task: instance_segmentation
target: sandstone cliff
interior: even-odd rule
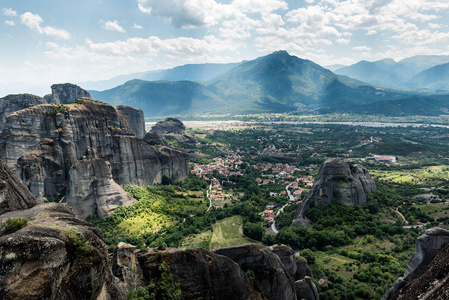
[[[52,94],[44,96],[48,103],[63,104],[69,104],[74,103],[76,99],[83,98],[91,98],[91,94],[80,87],[76,85],[68,83],[63,84],[55,84],[51,86]]]
[[[14,112],[20,110],[36,105],[43,104],[47,103],[45,99],[38,96],[33,95],[29,94],[18,94],[14,95],[9,95],[3,98],[0,98],[0,131],[1,131],[5,122],[6,122],[6,118]]]
[[[143,139],[146,142],[151,145],[157,146],[156,145],[168,146],[168,143],[156,132],[152,130],[151,130],[147,132]]]
[[[48,104],[40,105],[16,112],[7,118],[4,129],[0,135],[0,159],[4,160],[9,167],[13,168],[25,184],[36,197],[58,200],[67,194],[69,186],[71,192],[65,200],[73,204],[73,196],[79,201],[82,190],[86,197],[92,196],[93,186],[82,185],[96,185],[105,186],[106,181],[110,181],[109,187],[104,189],[105,197],[112,193],[115,197],[122,194],[119,190],[111,191],[112,182],[107,179],[108,175],[105,166],[95,169],[83,161],[92,158],[102,159],[109,166],[116,189],[122,184],[152,185],[160,182],[163,175],[175,180],[183,180],[188,174],[188,157],[183,152],[167,147],[154,147],[140,139],[136,138],[126,116],[114,106],[83,98],[70,105],[60,105]],[[85,175],[70,169],[78,167],[86,171],[96,171],[105,181],[75,181]],[[122,197],[122,204],[129,203],[127,197]],[[87,214],[76,209],[83,217]],[[112,208],[118,203],[115,198]],[[96,161],[97,167],[100,161]],[[81,207],[83,204],[74,207]]]
[[[369,174],[366,168],[360,165],[356,165],[350,166],[338,159],[328,159],[322,165],[311,189],[302,202],[296,213],[292,226],[299,225],[303,222],[303,215],[309,207],[310,203],[314,202],[318,205],[329,204],[334,201],[341,205],[350,206],[362,205],[366,203],[366,195],[372,191],[376,191],[376,186]]]
[[[40,203],[35,198],[23,184],[16,174],[9,169],[4,162],[0,160],[0,214],[12,211],[19,210],[28,209]]]
[[[107,254],[107,250],[100,230],[92,225],[79,219],[70,207],[65,204],[48,203],[34,206],[37,202],[20,180],[5,166],[0,162],[0,177],[3,184],[2,195],[6,188],[7,197],[2,200],[10,210],[16,208],[21,210],[11,211],[0,215],[0,299],[98,299],[126,299],[124,286],[112,274]]]
[[[416,244],[416,249],[409,262],[403,277],[400,277],[389,291],[384,295],[383,300],[396,299],[425,299],[415,295],[424,295],[429,291],[431,295],[433,290],[446,291],[446,296],[449,289],[449,282],[446,282],[449,269],[449,264],[445,261],[441,261],[442,258],[447,259],[449,251],[446,246],[449,242],[449,231],[441,228],[433,228],[425,231],[427,232],[418,238]],[[423,287],[420,292],[418,287],[427,281],[431,282],[427,286],[425,292]],[[441,267],[441,270],[433,272],[428,269],[432,262],[432,269],[437,269]],[[440,254],[438,260],[436,257],[443,248],[446,249]],[[408,286],[404,288],[407,284],[412,282],[413,288]],[[429,299],[449,299],[447,298],[434,298],[430,297]],[[416,296],[408,297],[408,292]],[[444,277],[438,274],[444,271]],[[424,273],[427,274],[421,278]],[[414,283],[416,281],[421,283]],[[396,293],[399,295],[395,297]]]
[[[155,124],[151,129],[156,132],[165,139],[178,141],[181,142],[193,143],[197,143],[197,140],[191,135],[186,132],[186,128],[183,123],[179,120],[175,118],[168,117],[164,121],[160,121]]]
[[[242,245],[233,247],[217,249],[211,252],[200,248],[169,249],[156,252],[151,250],[147,253],[141,253],[134,247],[124,243],[120,243],[113,258],[113,266],[114,274],[123,281],[128,288],[135,289],[140,286],[145,286],[152,280],[156,279],[160,276],[159,267],[164,260],[170,267],[170,271],[176,282],[180,284],[183,299],[297,299],[296,292],[309,300],[319,299],[316,288],[311,279],[311,272],[309,267],[294,256],[294,252],[289,246],[279,246],[267,247],[259,245]],[[254,274],[249,277],[246,272]]]
[[[116,107],[123,112],[128,119],[129,122],[131,127],[137,138],[142,139],[144,138],[146,132],[145,127],[145,121],[143,111],[139,109],[130,106],[124,105],[120,105]]]
[[[393,299],[396,300],[444,300],[449,299],[449,246],[445,246],[432,261],[424,273],[417,279],[408,284],[399,291]]]

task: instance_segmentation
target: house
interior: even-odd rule
[[[273,210],[267,210],[269,209],[265,210],[264,210],[263,214],[264,216],[268,216],[272,214],[273,214]]]
[[[303,190],[299,189],[300,190],[296,190],[293,192],[293,196],[295,197],[298,197],[302,195]]]

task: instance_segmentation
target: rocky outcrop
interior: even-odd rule
[[[366,195],[372,191],[376,191],[376,186],[367,169],[360,165],[356,165],[350,166],[338,159],[328,159],[322,165],[311,189],[302,202],[296,213],[292,226],[303,224],[303,215],[309,207],[310,203],[314,202],[317,205],[329,204],[334,201],[341,205],[350,206],[362,205],[366,203]]]
[[[13,168],[33,194],[38,198],[50,198],[54,200],[60,200],[66,194],[69,186],[74,189],[70,195],[76,197],[83,191],[88,194],[94,187],[76,187],[70,182],[70,178],[86,178],[71,168],[78,166],[86,170],[95,170],[91,163],[84,163],[83,159],[100,158],[109,166],[113,181],[120,185],[128,184],[143,185],[151,185],[160,183],[163,175],[175,180],[183,180],[188,174],[188,158],[186,153],[167,147],[154,147],[140,139],[136,138],[125,115],[114,106],[83,98],[78,100],[73,104],[61,106],[50,104],[40,105],[17,112],[8,117],[3,131],[0,135],[0,159],[4,160],[9,167]],[[103,183],[86,180],[86,184],[102,184],[110,181],[104,166],[96,169],[102,177]],[[105,197],[109,196],[110,188],[104,188]]]
[[[84,159],[76,162],[74,166],[69,170],[68,186],[66,195],[64,201],[72,207],[78,216],[84,219],[93,213],[102,219],[110,216],[115,209],[120,206],[129,206],[137,201],[130,196],[113,180],[110,166],[104,159],[98,158],[92,158],[90,159]]]
[[[76,99],[83,98],[91,98],[91,94],[80,87],[74,84],[68,83],[62,84],[55,84],[51,86],[52,94],[44,96],[48,103],[63,104],[69,104],[74,103]]]
[[[14,112],[20,110],[36,105],[43,104],[47,103],[45,99],[41,97],[29,94],[16,94],[14,95],[9,95],[3,98],[0,98],[0,132],[4,126],[2,125],[6,122],[6,118]]]
[[[404,286],[393,298],[395,300],[443,300],[449,299],[449,246],[445,246],[432,261],[424,273],[417,279]]]
[[[5,300],[12,299],[117,299],[126,299],[126,291],[123,285],[112,274],[107,254],[107,250],[100,230],[92,225],[77,218],[70,207],[64,204],[48,203],[36,206],[30,209],[6,213],[0,216],[0,298]],[[20,217],[28,219],[28,225],[23,228],[16,228],[16,231],[6,230],[5,224],[8,219],[15,219]]]
[[[412,256],[407,266],[404,276],[399,278],[388,292],[384,295],[383,300],[396,299],[424,299],[420,297],[405,297],[406,293],[401,290],[409,283],[417,280],[421,281],[425,281],[432,277],[432,272],[429,273],[428,267],[432,262],[433,268],[437,269],[439,265],[444,271],[444,277],[441,277],[438,272],[433,273],[433,283],[427,286],[427,288],[439,288],[437,282],[439,282],[443,285],[446,285],[446,291],[449,291],[449,283],[446,283],[449,265],[446,261],[439,261],[435,258],[439,253],[449,242],[449,230],[439,228],[427,229],[425,234],[417,238],[416,248],[415,252]],[[439,258],[449,258],[447,246]],[[412,283],[415,288],[405,288],[408,290],[416,290],[421,283]],[[446,299],[448,298],[434,298],[430,297],[425,299]],[[421,277],[424,273],[428,273],[422,280]],[[402,295],[395,297],[396,294]],[[425,295],[424,291],[421,295]]]
[[[179,141],[177,142],[197,143],[197,140],[191,135],[186,132],[186,128],[183,123],[179,120],[175,118],[168,117],[164,121],[160,121],[155,124],[151,129],[156,132],[165,139]]]
[[[4,162],[0,160],[0,214],[12,211],[28,209],[40,203],[36,199],[23,184],[19,177],[8,168]]]
[[[144,138],[146,132],[145,129],[145,123],[144,114],[142,110],[130,106],[124,105],[120,105],[116,107],[123,112],[128,119],[129,122],[131,127],[137,138],[142,139]]]
[[[146,142],[151,145],[157,146],[158,145],[164,146],[168,146],[168,143],[156,132],[152,130],[150,130],[150,131],[146,133],[145,137],[142,139]]]
[[[233,260],[243,269],[254,271],[254,277],[263,296],[268,299],[296,299],[296,286],[306,277],[302,274],[307,274],[311,276],[310,268],[295,257],[294,252],[290,247],[283,245],[279,245],[268,247],[252,244],[249,244],[232,247],[222,248],[214,250],[215,253],[226,256]],[[315,285],[311,281],[312,290],[304,294],[313,295],[315,296],[305,299],[318,299],[318,294]],[[301,286],[305,289],[304,285]]]
[[[314,283],[312,278],[308,276],[305,276],[304,278],[295,282],[294,285],[295,291],[299,299],[305,299],[310,300],[314,299],[318,300],[319,296],[318,291]]]
[[[297,260],[292,249],[284,245],[269,247],[258,245],[246,245],[217,249],[211,252],[200,248],[167,249],[163,251],[156,251],[152,249],[147,253],[142,253],[133,246],[120,242],[113,257],[113,270],[115,275],[123,281],[128,288],[135,289],[140,286],[146,286],[150,281],[155,283],[161,275],[159,268],[162,262],[166,262],[175,281],[180,284],[183,299],[297,299],[296,291],[300,292],[302,296],[306,295],[308,300],[318,299],[317,290],[310,277],[300,274],[311,273],[309,267],[304,268],[303,260]],[[247,274],[252,274],[250,278]]]
[[[262,299],[258,292],[254,289],[247,275],[240,268],[237,264],[228,258],[200,248],[180,248],[182,249],[171,248],[161,251],[155,251],[152,249],[146,253],[139,253],[131,245],[121,243],[118,247],[113,259],[113,265],[114,273],[125,282],[128,288],[134,288],[134,285],[139,286],[145,286],[152,282],[157,281],[161,275],[160,267],[163,262],[168,264],[170,272],[176,283],[180,284],[183,299],[187,300],[192,299],[207,299],[224,300],[233,299],[238,300],[255,299]]]

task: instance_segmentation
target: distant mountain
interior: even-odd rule
[[[324,66],[324,68],[325,68],[333,72],[334,72],[339,69],[346,67],[347,67],[347,65],[339,64],[335,64],[331,65]]]
[[[398,63],[391,59],[385,59],[373,62],[361,61],[353,65],[335,70],[336,74],[348,76],[371,84],[389,87],[406,87],[412,89],[420,88],[423,86],[414,85],[411,79],[419,73],[429,68],[449,62],[449,56],[427,55],[420,55],[400,60]]]
[[[189,81],[153,81],[133,80],[115,88],[102,92],[90,91],[93,98],[113,104],[126,104],[142,109],[147,117],[159,117],[183,115],[204,114],[279,112],[367,112],[372,109],[379,113],[388,114],[388,110],[383,110],[379,107],[388,108],[389,101],[401,101],[395,107],[403,105],[409,100],[412,105],[407,110],[420,107],[420,103],[427,101],[409,92],[375,87],[360,81],[344,76],[339,76],[324,68],[310,61],[293,56],[284,51],[279,51],[251,61],[243,62],[229,71],[205,83],[201,83]],[[445,102],[437,100],[432,114],[445,108]],[[383,103],[380,106],[376,108],[375,103]]]
[[[409,68],[415,73],[415,75],[425,70],[435,66],[438,65],[442,64],[449,63],[449,55],[419,55],[408,58],[405,58],[397,63],[405,65]]]
[[[227,72],[240,64],[240,63],[217,64],[211,63],[207,63],[205,64],[189,64],[169,69],[159,70],[121,75],[108,80],[85,82],[80,82],[79,85],[88,90],[96,90],[100,91],[113,88],[126,82],[134,79],[138,79],[150,81],[157,81],[161,80],[172,81],[182,81],[186,80],[191,81],[208,81]]]
[[[407,65],[398,63],[391,59],[385,59],[373,62],[361,61],[353,65],[336,70],[335,73],[341,75],[345,75],[366,82],[377,85],[388,86],[398,86],[413,76],[414,72]]]
[[[438,65],[428,69],[421,72],[415,76],[404,85],[415,88],[425,88],[435,90],[449,90],[449,63],[445,63],[447,64]]]

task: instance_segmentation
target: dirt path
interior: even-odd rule
[[[395,209],[397,210],[391,209],[394,210],[403,220],[405,225],[408,225],[409,223],[405,218],[401,212],[400,213],[399,208],[403,205],[400,205],[400,206]]]

